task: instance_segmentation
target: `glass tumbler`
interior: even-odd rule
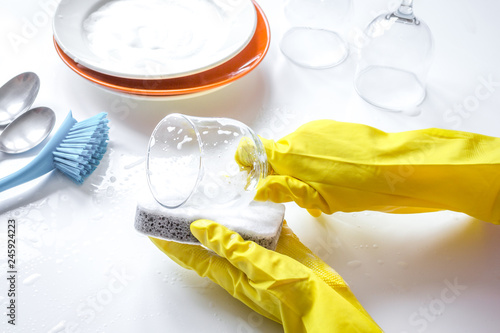
[[[155,199],[163,206],[169,208],[188,207],[199,208],[221,208],[238,205],[244,205],[253,200],[259,180],[267,177],[267,157],[262,143],[257,135],[246,125],[233,119],[220,118],[196,117],[173,113],[161,120],[154,130],[150,138],[147,155],[147,176],[150,189]],[[245,153],[244,157],[245,165],[240,165],[235,159],[238,149],[243,149]]]

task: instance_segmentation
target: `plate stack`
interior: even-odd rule
[[[188,97],[223,87],[249,73],[262,61],[269,48],[270,32],[267,20],[262,10],[255,1],[201,0],[68,0],[60,2],[54,17],[54,43],[57,52],[65,64],[82,77],[100,86],[116,92],[139,96],[168,97]]]

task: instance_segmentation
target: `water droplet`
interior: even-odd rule
[[[180,150],[182,149],[183,144],[187,143],[192,141],[193,139],[187,135],[185,135],[182,141],[177,144],[177,149]]]
[[[42,274],[35,273],[23,280],[23,284],[26,285],[30,285],[34,283],[41,275]]]
[[[113,186],[108,186],[107,190],[106,191],[106,196],[108,197],[112,197],[114,194],[115,190]]]
[[[62,331],[63,330],[66,328],[65,321],[61,321],[49,330],[49,333],[53,333]]]
[[[356,268],[362,265],[362,262],[358,260],[351,260],[353,261],[349,261],[347,264],[349,267]]]
[[[124,165],[124,169],[130,169],[143,163],[146,159],[146,157],[144,157],[132,163],[125,166]]]
[[[380,247],[376,244],[372,244],[374,245],[372,246],[375,250],[376,249]]]

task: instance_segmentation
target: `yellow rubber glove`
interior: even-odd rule
[[[155,245],[177,263],[183,267],[196,271],[201,276],[208,277],[255,311],[283,325],[285,332],[318,332],[382,332],[362,307],[340,276],[302,244],[285,223],[278,244],[276,252],[268,250],[250,241],[245,241],[236,233],[215,222],[207,220],[199,220],[191,223],[191,232],[207,249],[197,245],[184,244],[151,238]]]
[[[262,140],[267,153],[271,175],[260,182],[255,200],[279,202],[295,201],[298,205],[311,211],[318,210],[328,214],[338,211],[349,212],[368,210],[397,213],[409,213],[448,210],[462,212],[479,219],[498,224],[500,219],[500,138],[486,136],[465,132],[432,128],[428,129],[394,133],[387,133],[365,125],[327,120],[321,120],[308,123],[278,141]],[[245,166],[245,149],[238,151],[236,158]]]

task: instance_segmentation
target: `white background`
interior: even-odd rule
[[[78,187],[57,173],[4,193],[0,193],[0,302],[1,306],[0,331],[11,332],[282,332],[281,326],[256,314],[210,281],[178,267],[133,228],[136,189],[144,182],[144,162],[147,140],[156,123],[171,111],[193,115],[231,117],[244,122],[267,138],[279,138],[307,121],[324,118],[368,124],[387,131],[399,131],[431,127],[447,128],[500,136],[500,50],[498,38],[500,4],[494,0],[416,1],[416,12],[431,28],[435,41],[435,59],[429,76],[428,97],[417,117],[381,111],[366,104],[355,93],[352,82],[356,61],[354,53],[340,67],[319,71],[302,69],[287,61],[277,46],[287,26],[283,13],[284,0],[259,0],[269,20],[272,32],[271,47],[266,57],[256,70],[233,84],[207,95],[183,100],[138,100],[104,91],[81,78],[64,65],[53,48],[51,22],[46,13],[54,10],[53,1],[22,1],[0,0],[0,83],[23,71],[34,71],[41,77],[41,89],[34,106],[50,106],[58,116],[57,127],[70,109],[77,120],[83,120],[101,111],[109,112],[111,143],[102,164],[82,186]],[[403,216],[369,212],[335,214],[314,219],[293,204],[288,204],[286,216],[289,224],[304,242],[342,275],[366,309],[386,332],[497,332],[500,325],[500,227],[471,219],[461,214],[449,212]],[[8,218],[16,219],[18,241],[17,326],[7,325],[6,240]],[[392,5],[384,0],[355,0],[352,32],[360,31],[369,20]],[[32,160],[38,149],[18,156],[0,155],[0,176],[7,175]],[[458,113],[459,106],[472,101],[483,80],[498,82],[489,96],[467,111]],[[12,44],[12,35],[23,36],[23,43]],[[35,29],[25,30],[28,24],[36,24]]]

